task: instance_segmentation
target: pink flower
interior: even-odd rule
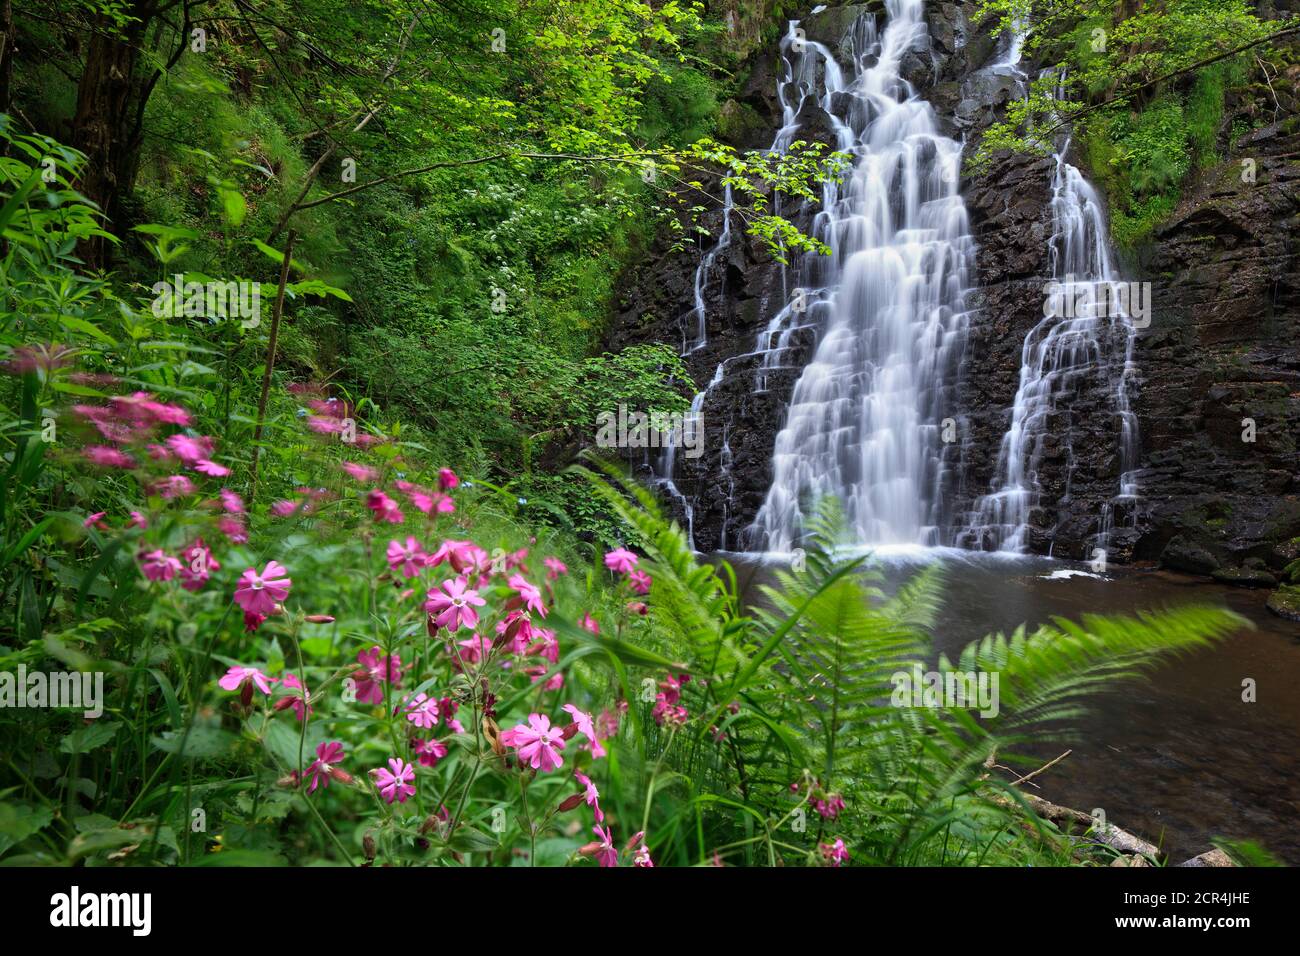
[[[395,685],[400,681],[401,669],[400,657],[395,654],[387,658],[383,656],[381,647],[376,645],[367,651],[358,652],[357,659],[364,669],[355,674],[357,701],[364,703],[377,704],[383,701],[382,683],[390,682]]]
[[[235,665],[230,667],[225,675],[218,682],[221,688],[228,691],[234,691],[246,684],[250,684],[265,695],[269,696],[272,692],[272,684],[277,683],[277,679],[268,677],[257,668]]]
[[[560,728],[552,728],[548,716],[534,713],[529,715],[528,724],[520,724],[500,734],[502,743],[516,748],[521,761],[527,763],[531,768],[545,771],[557,769],[562,765],[562,758],[559,752],[566,747]]]
[[[652,711],[652,716],[659,725],[683,725],[690,717],[685,707],[673,703],[668,700],[666,694],[661,692],[657,696],[655,705]]]
[[[387,768],[379,768],[371,771],[383,797],[390,805],[395,801],[404,803],[408,797],[417,791],[413,783],[415,776],[414,766],[398,758],[389,758]]]
[[[680,700],[682,684],[689,682],[689,675],[683,674],[675,676],[670,672],[664,681],[659,682],[659,686],[663,692],[663,696],[667,703],[676,705]]]
[[[148,528],[148,521],[146,517],[138,511],[131,511],[129,519],[125,526],[128,529],[135,527],[144,530]]]
[[[637,594],[644,595],[648,594],[650,590],[652,582],[651,576],[640,569],[629,572],[628,579],[632,588]]]
[[[135,464],[134,460],[124,453],[115,448],[104,446],[89,446],[83,450],[83,456],[93,464],[101,467],[124,468],[132,468]]]
[[[156,550],[141,556],[141,569],[147,579],[153,581],[171,581],[181,570],[182,566],[180,561],[176,558],[168,555],[162,550]]]
[[[484,637],[476,633],[468,639],[458,642],[457,647],[465,649],[453,652],[458,659],[468,664],[476,664],[490,653],[493,644]]]
[[[194,463],[193,467],[200,473],[215,477],[223,477],[227,476],[231,473],[230,469],[224,466],[207,459],[201,459]]]
[[[418,727],[426,729],[433,728],[437,724],[439,717],[439,706],[437,700],[429,697],[424,693],[419,693],[413,698],[403,700],[407,720]]]
[[[272,504],[270,509],[273,515],[280,517],[287,517],[295,513],[299,507],[299,502],[286,499],[276,501]]]
[[[584,612],[583,616],[579,622],[579,626],[587,630],[593,634],[599,635],[600,631],[599,625],[589,613]]]
[[[98,512],[88,516],[83,522],[83,528],[89,528],[93,527],[99,530],[108,530],[108,526],[104,519],[106,512]]]
[[[531,655],[540,655],[553,664],[559,664],[559,645],[554,631],[538,627],[535,631],[539,641],[528,648],[527,653]]]
[[[283,601],[287,598],[292,582],[287,576],[287,569],[272,559],[260,575],[252,568],[248,568],[242,575],[235,591],[234,599],[247,613],[268,616],[275,612],[276,604]]]
[[[814,809],[825,819],[835,819],[846,806],[842,797],[839,793],[823,794],[813,800]]]
[[[435,588],[428,590],[425,608],[429,613],[434,615],[437,626],[453,632],[464,626],[472,629],[478,625],[478,615],[473,606],[483,606],[486,602],[476,591],[467,589],[467,582],[462,578],[444,580],[440,589]]]
[[[534,634],[530,615],[524,610],[511,610],[506,618],[497,623],[496,630],[508,643],[510,654],[525,654]]]
[[[650,856],[648,848],[644,841],[644,831],[638,831],[629,842],[625,850],[635,848],[633,866],[637,868],[653,868],[654,864]]]
[[[277,702],[274,709],[278,712],[287,709],[292,708],[298,721],[301,722],[314,712],[311,695],[307,691],[305,684],[293,673],[286,673],[283,679],[283,686],[288,689],[297,692],[282,698]]]
[[[629,573],[638,563],[638,556],[622,547],[607,553],[604,558],[605,567],[617,573]]]
[[[560,576],[567,573],[568,569],[566,565],[558,558],[550,557],[544,557],[543,563],[547,569],[547,578],[550,580],[556,580]]]
[[[379,473],[376,469],[361,464],[345,461],[341,467],[347,474],[355,480],[362,483],[371,483],[378,477]]]
[[[330,418],[326,418],[315,416],[310,416],[307,423],[310,429],[320,434],[334,434],[344,432],[344,426],[341,420]]]
[[[110,399],[115,413],[137,421],[151,419],[158,423],[189,427],[191,421],[187,412],[182,408],[157,402],[150,393],[141,391],[128,396],[115,396]]]
[[[420,543],[412,536],[408,536],[404,545],[396,539],[390,541],[387,550],[387,558],[390,568],[395,571],[400,570],[404,577],[409,578],[417,576],[420,570],[427,562],[429,556],[423,552]]]
[[[586,845],[579,852],[585,855],[594,855],[597,859],[600,867],[618,867],[617,851],[612,844],[612,833],[610,829],[597,825],[592,828],[598,838],[597,842]]]
[[[210,452],[209,447],[205,446],[204,442],[182,434],[175,434],[166,439],[165,443],[168,449],[184,462],[191,465],[207,457]]]
[[[412,741],[413,750],[416,754],[419,763],[424,766],[433,767],[448,753],[448,747],[442,742],[435,739],[424,741],[416,739]]]
[[[593,782],[583,773],[575,771],[574,776],[584,788],[584,799],[587,805],[592,807],[597,822],[604,822],[604,815],[598,803],[599,793]]]
[[[194,493],[194,485],[186,475],[173,475],[166,477],[154,485],[152,490],[166,500],[170,500]]]
[[[244,543],[248,541],[247,531],[242,521],[237,518],[229,516],[224,516],[217,521],[217,529],[232,543]]]
[[[819,843],[818,846],[822,853],[824,860],[832,867],[840,867],[844,861],[849,860],[849,853],[842,839],[836,839],[834,844]]]
[[[544,618],[547,612],[540,591],[520,574],[514,574],[508,580],[509,586],[516,591],[527,609],[538,614]]]
[[[439,486],[444,491],[448,491],[455,488],[460,484],[459,479],[455,473],[449,468],[442,468],[439,472]]]
[[[380,490],[376,489],[367,493],[366,505],[374,514],[374,519],[400,525],[404,520],[404,516],[396,502]]]
[[[339,742],[321,742],[316,749],[317,756],[306,772],[312,776],[308,789],[309,793],[314,792],[318,785],[322,787],[328,787],[331,777],[340,772],[331,766],[342,761],[344,754],[343,744]]]
[[[469,564],[469,549],[472,545],[471,541],[448,540],[443,541],[434,553],[429,557],[429,565],[434,566],[439,565],[445,561],[450,563],[453,569],[460,573],[464,571]]]
[[[598,734],[602,739],[608,739],[617,735],[619,728],[619,716],[617,712],[604,709],[596,720],[596,726]]]
[[[592,758],[598,759],[606,755],[606,752],[597,736],[591,715],[580,710],[574,704],[566,704],[561,709],[572,716],[579,732],[586,736],[591,743]]]
[[[228,513],[233,514],[243,514],[245,510],[245,506],[241,496],[234,492],[223,488],[220,492],[219,496],[224,510]]]
[[[220,563],[213,554],[200,537],[190,547],[182,551],[183,564],[180,569],[183,588],[190,591],[199,591],[210,577],[211,573],[220,569]]]
[[[400,492],[406,495],[417,509],[426,514],[433,512],[440,514],[454,512],[455,508],[454,502],[447,496],[441,493],[431,491],[420,486],[404,480],[399,480],[394,483]]]

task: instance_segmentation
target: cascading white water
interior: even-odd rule
[[[682,352],[683,355],[707,345],[707,316],[705,294],[709,274],[718,256],[731,245],[731,215],[733,208],[732,186],[728,183],[724,188],[723,211],[723,229],[718,241],[711,250],[702,256],[694,278],[694,308],[695,330],[694,341],[688,344],[684,341]]]
[[[798,116],[809,97],[815,97],[819,76],[828,89],[827,96],[843,87],[843,78],[838,64],[825,45],[804,39],[799,33],[797,21],[790,21],[787,32],[780,43],[786,70],[777,85],[777,100],[782,104],[783,120],[769,151],[782,154],[788,151],[799,130]],[[754,352],[731,357],[719,363],[709,384],[694,397],[687,419],[700,428],[703,408],[712,390],[722,381],[728,364],[762,354],[762,368],[771,368],[781,350],[787,347],[792,328],[789,320],[798,310],[787,304],[768,326],[770,334],[760,334]],[[694,279],[694,307],[691,314],[695,322],[694,340],[688,340],[683,326],[683,357],[707,344],[707,312],[706,295],[708,276],[717,257],[731,242],[732,189],[725,186],[723,206],[723,230],[717,243],[701,257]],[[653,464],[656,486],[679,504],[685,521],[688,540],[694,546],[694,502],[676,485],[677,442],[671,439]],[[724,431],[724,446],[720,464],[729,489],[734,484],[729,473],[731,462],[729,435]],[[725,549],[727,544],[725,521],[719,545]],[[775,213],[781,214],[779,193],[776,198]]]
[[[853,56],[848,80],[823,46],[806,42],[791,75],[812,75],[819,61],[826,64],[818,104],[854,163],[843,184],[827,183],[813,231],[832,251],[831,257],[807,256],[801,268],[814,306],[805,313],[788,306],[764,332],[765,370],[779,363],[793,325],[815,320],[819,333],[814,354],[799,376],[773,455],[773,482],[750,530],[755,543],[771,551],[789,551],[801,536],[806,508],[822,495],[834,495],[842,501],[849,528],[861,544],[938,544],[946,461],[940,433],[950,410],[966,332],[965,291],[973,250],[965,208],[958,190],[961,146],[938,133],[933,110],[899,74],[903,55],[924,37],[923,0],[886,0],[886,26],[878,35],[872,17],[861,18],[846,41]]]
[[[1053,229],[1050,244],[1053,282],[1045,292],[1044,318],[1030,330],[1023,343],[1019,383],[1008,427],[1002,439],[993,491],[977,500],[965,540],[978,547],[1016,552],[1025,550],[1030,514],[1039,502],[1038,470],[1054,414],[1065,400],[1099,381],[1106,386],[1119,427],[1120,478],[1117,496],[1105,505],[1095,543],[1101,549],[1108,547],[1114,503],[1137,498],[1138,426],[1127,392],[1135,371],[1133,359],[1134,329],[1109,249],[1102,204],[1095,190],[1065,158],[1071,144],[1067,135],[1056,149],[1051,206]],[[1020,43],[1013,37],[1008,60],[1012,67],[1018,62]]]

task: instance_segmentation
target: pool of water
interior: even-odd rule
[[[1225,587],[1203,579],[1157,570],[1112,567],[1099,576],[1083,565],[1045,559],[908,550],[880,558],[890,582],[902,581],[921,562],[940,560],[945,564],[945,602],[934,632],[934,650],[949,653],[990,632],[1040,624],[1054,616],[1077,617],[1085,613],[1128,612],[1194,603],[1224,604],[1253,623],[1214,647],[1169,660],[1144,680],[1127,682],[1092,701],[1090,715],[1076,724],[1083,739],[1063,744],[1045,741],[1033,751],[1043,764],[1069,748],[1073,753],[1035,780],[1040,797],[1088,812],[1102,807],[1111,822],[1162,846],[1176,863],[1208,849],[1214,836],[1254,840],[1288,863],[1300,864],[1300,630],[1300,626],[1267,612],[1265,591]],[[755,585],[769,579],[774,562],[751,555],[725,554],[752,600],[759,598]],[[1256,681],[1256,703],[1242,702],[1244,679]]]

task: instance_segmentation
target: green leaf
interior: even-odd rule
[[[74,731],[64,737],[59,746],[59,751],[70,754],[86,753],[106,744],[115,738],[120,722],[97,721]]]
[[[181,755],[182,742],[184,742],[183,756],[191,759],[212,757],[225,753],[232,746],[236,739],[233,734],[213,726],[195,726],[191,730],[186,740],[183,731],[168,731],[150,739],[154,747],[166,753]]]
[[[490,852],[499,848],[499,843],[495,838],[472,827],[461,825],[452,836],[447,845],[452,849],[461,852]]]
[[[22,803],[5,800],[0,802],[0,855],[50,824],[53,818],[53,813],[47,806],[35,807]]]

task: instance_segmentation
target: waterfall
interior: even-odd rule
[[[799,21],[790,21],[781,42],[784,72],[777,84],[777,98],[782,107],[783,120],[768,151],[781,154],[786,153],[796,138],[800,125],[798,116],[811,96],[815,102],[819,78],[827,90],[825,98],[828,104],[831,94],[842,90],[844,83],[840,67],[825,45],[804,39],[799,29]],[[719,363],[709,384],[694,396],[688,418],[701,429],[700,416],[711,391],[722,381],[729,363],[762,354],[764,369],[771,368],[781,350],[787,347],[789,335],[799,327],[789,325],[790,318],[800,312],[806,295],[797,303],[786,305],[759,336],[754,352],[731,357]],[[695,320],[695,339],[687,340],[684,325],[681,355],[686,356],[707,344],[707,307],[705,295],[709,274],[719,254],[731,244],[732,186],[726,185],[723,202],[723,230],[717,243],[702,256],[694,277],[694,307],[689,316]],[[676,442],[670,440],[652,464],[655,486],[678,503],[684,517],[689,542],[694,547],[694,501],[680,490],[675,481],[677,458]],[[724,430],[721,477],[729,488],[735,487],[730,475],[731,455],[728,431]],[[779,194],[774,202],[774,213],[781,214]],[[725,521],[720,546],[727,547]],[[840,149],[851,144],[851,139],[839,143]],[[874,36],[874,24],[869,31]]]
[[[955,432],[954,395],[966,332],[965,294],[973,251],[965,207],[958,190],[961,146],[938,133],[933,110],[900,74],[903,54],[924,40],[923,0],[887,0],[885,27],[878,34],[873,16],[861,17],[845,40],[853,61],[842,71],[826,47],[805,40],[788,73],[804,96],[814,96],[816,66],[823,63],[822,94],[816,101],[853,164],[844,182],[823,185],[823,208],[814,221],[813,234],[831,248],[831,256],[803,256],[795,298],[759,337],[766,370],[779,363],[793,327],[813,322],[819,333],[813,355],[800,374],[774,448],[772,484],[750,530],[752,543],[771,551],[789,551],[799,541],[807,508],[824,495],[840,499],[849,528],[860,543],[930,545],[939,543],[951,445],[945,445],[943,432]],[[777,137],[778,148],[799,110],[786,99],[787,127]]]
[[[730,246],[731,238],[731,214],[733,207],[732,185],[728,184],[724,188],[723,211],[723,230],[718,241],[713,248],[703,255],[694,277],[694,305],[693,314],[696,324],[694,341],[688,345],[685,341],[685,332],[682,352],[683,356],[706,345],[708,340],[707,336],[705,292],[709,274],[719,254]]]
[[[1109,545],[1115,504],[1137,497],[1138,426],[1127,392],[1134,374],[1134,326],[1125,302],[1127,289],[1113,266],[1100,197],[1077,169],[1065,160],[1071,143],[1067,135],[1057,145],[1051,192],[1052,232],[1050,246],[1053,280],[1045,291],[1044,318],[1030,330],[1023,342],[1019,382],[1007,429],[1002,439],[993,490],[976,501],[964,543],[980,548],[1017,552],[1025,550],[1030,517],[1040,500],[1038,469],[1051,426],[1066,402],[1087,387],[1099,384],[1107,391],[1119,426],[1118,444],[1120,476],[1117,496],[1103,506],[1094,548],[1104,551]],[[1016,68],[1021,42],[1013,36],[1007,64]],[[1069,441],[1069,430],[1054,436]]]

